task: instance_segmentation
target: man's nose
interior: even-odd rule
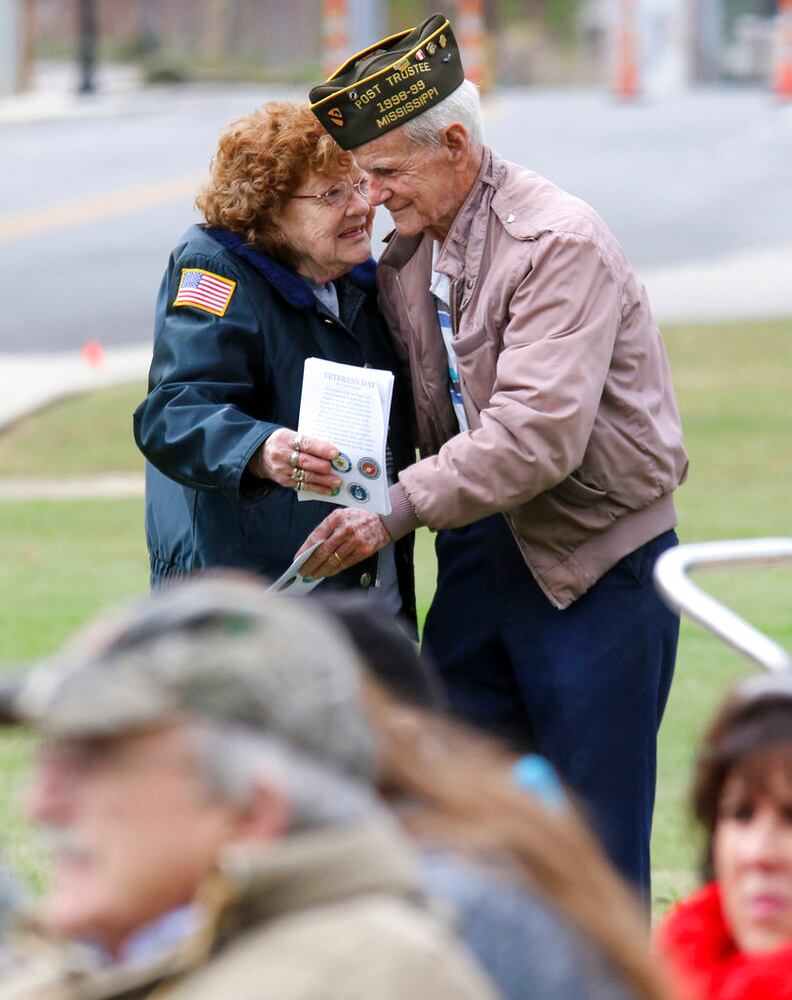
[[[372,176],[369,176],[369,203],[375,207],[385,203],[391,197],[391,191],[385,182],[379,180]]]

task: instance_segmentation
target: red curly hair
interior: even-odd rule
[[[289,266],[297,262],[280,230],[278,216],[287,199],[299,186],[310,169],[331,180],[347,176],[354,167],[352,153],[342,150],[326,132],[307,105],[272,100],[233,122],[221,136],[210,170],[210,181],[197,196],[195,203],[209,225],[221,227],[242,236],[248,244]]]

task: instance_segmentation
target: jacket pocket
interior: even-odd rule
[[[607,492],[586,484],[573,476],[569,476],[546,492],[573,505],[584,506],[595,504],[607,498]]]
[[[472,331],[462,336],[458,336],[453,339],[452,344],[454,351],[459,359],[463,358],[471,354],[487,340],[488,335],[487,330],[483,324]]]

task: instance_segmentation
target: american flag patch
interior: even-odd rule
[[[177,294],[172,306],[193,306],[219,316],[224,316],[236,286],[236,282],[210,272],[196,268],[183,268]]]

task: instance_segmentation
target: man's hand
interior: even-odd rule
[[[301,575],[314,579],[332,576],[381,550],[392,541],[378,514],[347,508],[333,511],[308,537],[299,550],[298,555],[320,539],[324,541],[300,571]]]
[[[271,479],[283,487],[298,489],[302,483],[302,488],[321,494],[328,495],[342,483],[332,468],[331,462],[339,453],[336,447],[327,442],[303,436],[288,428],[281,428],[271,434],[249,462],[249,470],[260,478]]]

